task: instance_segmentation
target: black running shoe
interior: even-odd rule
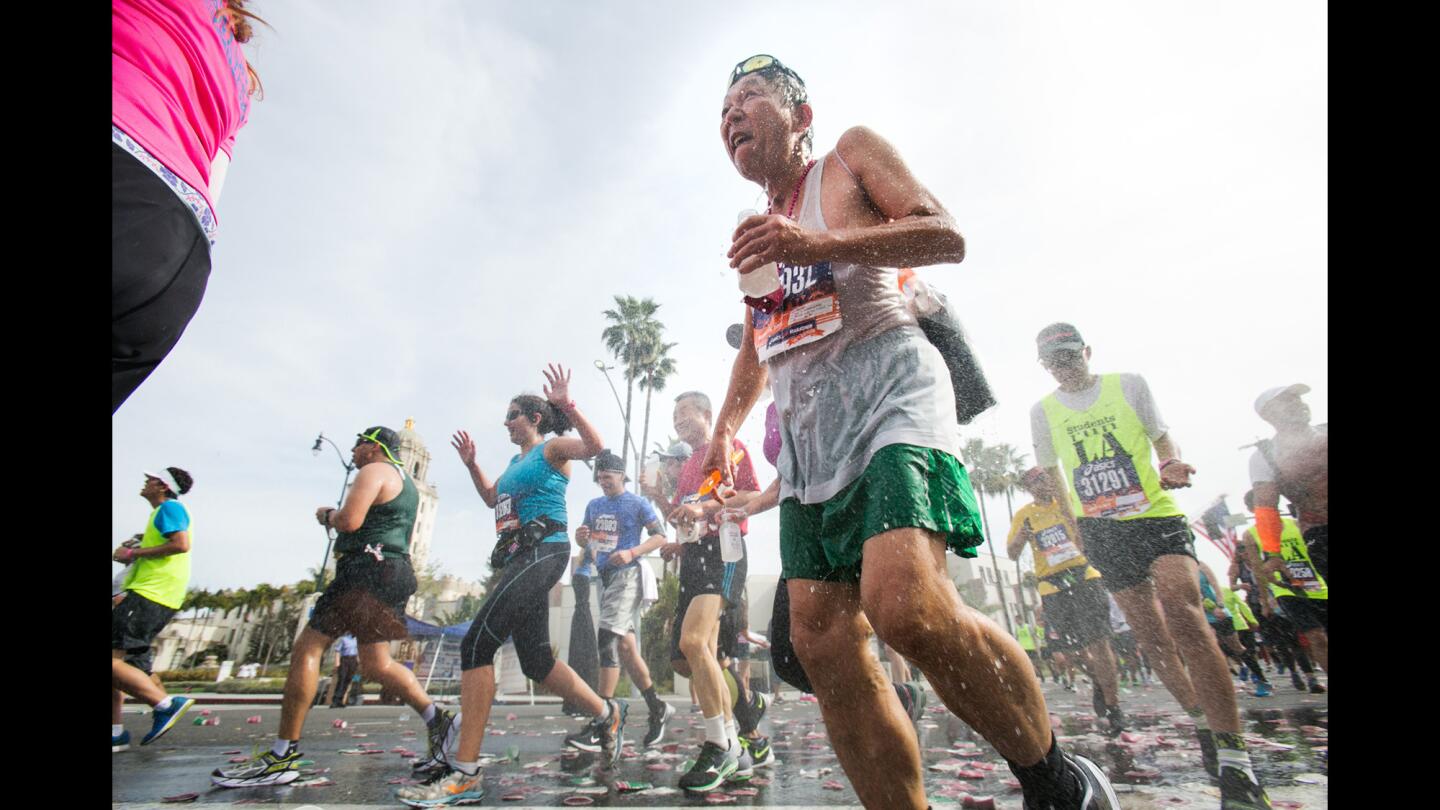
[[[741,742],[749,751],[755,768],[768,767],[773,765],[776,761],[769,738],[762,737],[754,738],[741,738]]]
[[[1202,762],[1207,773],[1212,777],[1219,777],[1219,765],[1217,749],[1212,731],[1208,729],[1197,728],[1196,732],[1202,756]]]
[[[1221,810],[1270,810],[1271,803],[1263,788],[1243,769],[1235,767],[1226,767],[1221,770],[1219,779],[1221,794]]]
[[[1109,735],[1113,737],[1122,733],[1125,729],[1125,718],[1119,705],[1106,708],[1104,714],[1109,723]]]
[[[613,768],[618,760],[623,746],[623,732],[628,712],[628,706],[626,702],[610,699],[609,703],[611,709],[609,719],[597,723],[597,729],[600,735],[600,749],[605,767]]]
[[[574,749],[591,753],[597,753],[601,751],[602,736],[600,727],[605,723],[600,718],[595,717],[578,731],[566,737],[564,741],[565,745]]]
[[[660,716],[651,711],[647,731],[642,743],[642,747],[648,748],[658,745],[663,739],[667,723],[672,719],[676,712],[673,706],[667,703],[663,703],[664,711]]]
[[[1298,672],[1292,670],[1290,674],[1292,685],[1297,691],[1304,691],[1307,689],[1307,685]]]
[[[682,789],[695,792],[708,792],[719,788],[738,767],[738,759],[737,752],[720,748],[717,744],[707,741],[703,744],[694,766],[680,778],[679,785]]]
[[[1327,692],[1326,687],[1320,684],[1317,678],[1312,674],[1309,678],[1309,692],[1316,694],[1321,694]]]
[[[1062,757],[1069,771],[1078,782],[1078,793],[1073,804],[1061,804],[1054,800],[1041,800],[1025,795],[1023,806],[1024,810],[1120,810],[1121,805],[1111,783],[1099,766],[1087,758],[1076,754],[1062,753]]]

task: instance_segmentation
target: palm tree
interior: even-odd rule
[[[643,423],[641,449],[648,445],[648,433],[651,410],[652,396],[654,392],[664,390],[670,376],[676,372],[676,364],[674,359],[668,356],[668,351],[678,344],[674,343],[667,344],[659,342],[657,329],[657,340],[650,344],[651,351],[646,359],[642,377],[639,381],[640,387],[646,391],[645,412]],[[645,455],[639,459],[636,482],[643,480],[646,463]],[[664,328],[657,323],[659,330]]]
[[[630,421],[634,386],[643,369],[645,358],[651,354],[651,344],[658,342],[659,323],[652,318],[659,306],[653,299],[639,299],[629,296],[615,296],[616,309],[606,309],[603,314],[612,323],[601,332],[607,348],[623,365],[627,386],[627,397],[622,416],[624,421],[624,438],[622,444],[622,465],[628,463],[628,452],[631,440]]]
[[[1000,484],[1006,500],[1008,514],[1012,525],[1014,520],[1013,495],[1026,468],[1026,455],[1007,443],[1002,443],[993,448],[997,462],[1003,471],[996,483]],[[1017,591],[1023,620],[1029,609],[1025,596],[1022,572],[1023,555],[1015,560]]]
[[[1008,631],[1014,634],[1013,622],[1009,613],[1002,576],[999,567],[985,503],[986,494],[1002,492],[1005,487],[1005,462],[995,448],[986,446],[981,438],[969,439],[962,449],[962,453],[969,466],[969,472],[981,509],[986,541],[990,547],[993,571],[1000,596],[1000,604]]]

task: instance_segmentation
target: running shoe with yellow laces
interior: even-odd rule
[[[292,742],[286,754],[277,756],[273,751],[268,750],[242,764],[227,768],[218,768],[212,772],[212,783],[217,786],[227,788],[235,788],[280,785],[288,784],[301,777],[299,766],[301,755]]]

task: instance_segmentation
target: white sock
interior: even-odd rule
[[[728,739],[732,750],[736,752],[737,757],[741,749],[739,742],[736,723],[733,718],[726,721],[725,727]]]
[[[272,745],[271,752],[278,757],[282,757],[288,754],[293,743],[285,739],[277,738]]]
[[[123,724],[112,724],[112,737],[117,737],[121,735],[125,730]]]
[[[475,776],[480,769],[479,760],[471,762],[457,761],[453,763],[456,769],[468,776]]]
[[[614,704],[611,699],[602,699],[602,703],[604,704],[604,710],[598,717],[599,720],[603,722],[611,719],[612,717]]]
[[[421,713],[422,720],[428,724],[434,719],[438,712],[437,704],[432,703],[424,709]]]
[[[705,734],[705,740],[723,748],[728,748],[729,738],[726,728],[724,714],[704,718]]]
[[[157,711],[166,711],[171,707],[172,701],[172,697],[168,696],[157,704],[152,708]]]

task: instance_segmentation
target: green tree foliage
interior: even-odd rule
[[[675,620],[674,614],[679,600],[679,582],[677,577],[667,572],[659,584],[658,599],[644,615],[641,622],[641,651],[653,681],[658,691],[667,692],[674,689],[674,673],[670,661],[670,648],[671,622]]]

